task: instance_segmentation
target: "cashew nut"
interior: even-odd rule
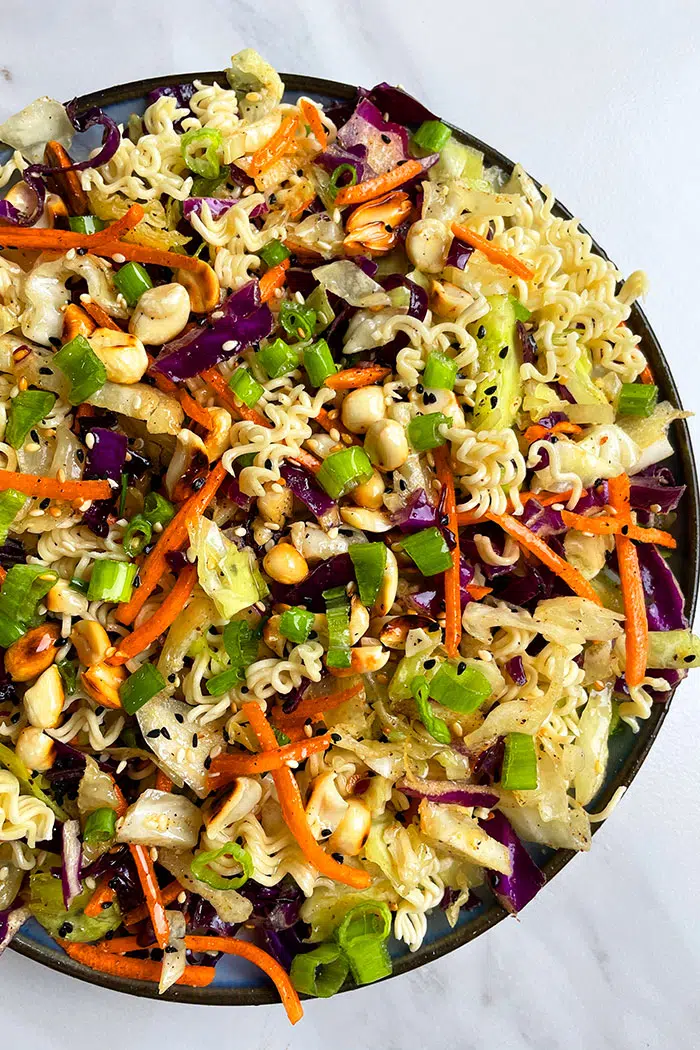
[[[93,351],[105,366],[108,380],[115,383],[128,384],[138,383],[149,367],[149,359],[143,343],[135,335],[105,328],[97,328],[88,339]]]
[[[200,265],[195,271],[179,269],[176,273],[177,282],[187,290],[189,296],[191,311],[195,313],[206,313],[214,309],[218,305],[220,294],[220,284],[215,272],[208,264],[200,261]]]
[[[373,464],[383,471],[392,471],[402,466],[408,458],[409,450],[405,430],[396,420],[388,419],[383,419],[374,423],[369,427],[365,436],[364,448]]]
[[[362,507],[341,506],[340,513],[343,520],[351,526],[368,532],[381,533],[389,531],[393,526],[388,515],[378,510],[367,509]]]
[[[47,623],[30,630],[8,648],[5,654],[5,669],[12,679],[17,682],[31,681],[47,669],[54,661],[56,654],[56,645],[60,636],[60,629],[57,624]]]
[[[102,625],[96,621],[86,620],[80,620],[73,627],[70,638],[77,652],[80,662],[88,668],[103,661],[107,650],[112,646],[108,634]]]
[[[410,226],[406,239],[406,253],[415,267],[425,273],[440,273],[444,268],[449,251],[452,236],[446,224],[435,218],[419,219]]]
[[[28,719],[31,725],[41,729],[54,728],[59,725],[64,701],[64,691],[61,676],[55,664],[46,669],[32,686],[26,690],[23,700]]]
[[[146,345],[161,346],[173,339],[184,329],[190,314],[190,298],[186,288],[181,283],[171,283],[153,287],[145,291],[141,296],[129,322],[129,331]]]

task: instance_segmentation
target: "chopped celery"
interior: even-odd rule
[[[650,631],[648,637],[648,653],[647,666],[651,669],[686,669],[700,664],[700,638],[689,630],[672,630],[664,632],[658,632]]]
[[[522,398],[520,375],[520,355],[516,347],[516,311],[513,298],[503,295],[488,296],[489,314],[469,326],[469,332],[476,339],[479,356],[479,369],[484,372],[495,372],[495,376],[484,380],[478,385],[474,397],[473,425],[475,430],[488,429],[501,429],[513,426]]]
[[[83,913],[94,891],[87,888],[74,899],[67,910],[64,905],[61,878],[46,872],[35,872],[30,877],[29,885],[30,891],[29,904],[33,915],[52,937],[58,937],[74,943],[94,942],[103,939],[108,932],[115,930],[120,926],[122,919],[120,911],[116,903],[111,903],[95,917],[88,917]]]

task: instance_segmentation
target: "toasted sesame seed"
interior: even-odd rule
[[[118,264],[122,264],[126,262],[126,259],[124,255],[120,253],[115,253],[110,257]]]
[[[86,446],[90,449],[93,449],[95,444],[95,437],[93,433],[89,432],[86,436],[85,441]]]
[[[151,847],[149,853],[151,860],[155,862],[156,861],[158,860],[158,851],[155,847]]]
[[[311,725],[304,725],[304,732],[305,736],[309,738],[313,736],[313,729]]]

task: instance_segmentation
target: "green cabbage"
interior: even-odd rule
[[[59,937],[71,942],[83,943],[101,940],[109,932],[115,930],[120,926],[122,919],[120,911],[116,902],[111,903],[95,917],[87,917],[83,911],[91,898],[93,891],[86,889],[74,899],[67,910],[64,905],[61,879],[48,873],[36,872],[30,876],[29,886],[30,890],[29,905],[34,916],[52,937]]]
[[[209,519],[202,517],[188,524],[190,543],[196,555],[199,582],[206,594],[211,598],[220,614],[227,620],[267,595],[268,590],[259,572],[255,558],[249,549],[240,550],[226,538],[216,524]]]

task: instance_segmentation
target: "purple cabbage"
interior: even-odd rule
[[[527,681],[527,677],[524,668],[523,660],[521,656],[515,656],[506,662],[506,669],[513,682],[520,686],[524,686]]]
[[[382,82],[371,89],[368,94],[369,99],[380,109],[382,113],[386,113],[390,120],[405,124],[419,124],[425,121],[438,119],[425,105],[401,88]]]
[[[567,530],[559,511],[550,506],[542,506],[535,498],[531,498],[525,504],[521,520],[523,524],[533,532],[544,538],[566,532]]]
[[[517,320],[516,325],[517,342],[520,350],[523,363],[536,364],[537,346],[532,332],[526,328],[522,321]]]
[[[688,628],[688,623],[684,609],[684,595],[667,561],[663,558],[654,544],[641,543],[637,545],[637,552],[641,577],[645,596],[648,626],[651,631],[666,631]]]
[[[673,689],[683,680],[687,677],[687,670],[683,669],[648,669],[647,673],[654,678],[664,679]],[[646,687],[645,688],[653,702],[664,704],[668,702],[670,698],[670,691],[663,691]],[[630,696],[629,689],[623,676],[615,680],[614,693],[626,696]]]
[[[304,680],[301,685],[292,690],[292,692],[286,696],[282,706],[283,714],[290,714],[294,712],[301,702],[310,684],[309,680]]]
[[[480,753],[472,764],[472,776],[476,783],[483,785],[492,785],[500,780],[505,748],[505,741],[504,737],[499,737],[494,743]]]
[[[419,489],[412,493],[404,506],[391,515],[392,522],[403,534],[410,534],[432,526],[439,526],[438,508],[429,501],[424,489]]]
[[[446,911],[455,904],[462,891],[451,887],[445,887],[444,893],[439,905],[440,910]],[[482,902],[474,892],[470,891],[467,900],[460,906],[460,910],[471,910],[480,906]]]
[[[281,600],[290,605],[301,605],[314,612],[325,612],[326,608],[322,595],[322,591],[347,584],[349,580],[354,579],[354,568],[349,553],[343,553],[323,561],[302,581],[291,589],[278,584],[273,586],[273,594],[277,600]]]
[[[43,166],[33,165],[24,170],[23,181],[29,188],[30,192],[34,197],[34,204],[27,210],[20,209],[6,199],[0,200],[0,219],[17,226],[26,227],[34,226],[42,214],[46,198],[46,187],[42,177]]]
[[[213,219],[218,219],[239,201],[233,198],[198,197],[194,197],[186,200],[183,204],[183,214],[184,218],[190,220],[192,214],[201,215],[202,206],[205,202],[208,205]]]
[[[669,468],[655,465],[645,469],[630,479],[630,501],[633,509],[638,510],[650,511],[652,506],[657,506],[661,509],[657,513],[666,514],[676,510],[686,489],[686,485],[676,485],[673,475]]]
[[[305,300],[314,290],[319,285],[311,271],[300,266],[294,266],[287,270],[286,275],[286,286],[292,294],[300,292]]]
[[[481,820],[480,824],[485,832],[508,849],[512,864],[512,874],[506,875],[491,871],[487,871],[487,878],[497,898],[503,907],[513,914],[519,913],[535,896],[544,885],[546,880],[545,876],[532,859],[505,816],[498,811],[493,811],[486,820]]]
[[[400,161],[405,160],[410,156],[409,151],[408,133],[402,125],[391,122],[385,122],[379,109],[367,99],[363,97],[358,103],[352,116],[338,131],[337,140],[345,150],[358,145],[366,147],[367,161],[375,173],[382,174],[396,167]]]
[[[220,490],[222,496],[230,500],[243,510],[249,510],[253,501],[251,497],[241,491],[238,476],[230,475],[223,483]]]
[[[343,148],[336,143],[331,144],[328,148],[314,158],[314,163],[322,167],[331,175],[342,164],[349,164],[356,170],[358,183],[374,177],[378,173],[369,165],[367,158],[367,146],[359,142]],[[342,178],[338,186],[343,186]]]
[[[135,864],[128,847],[122,847],[114,852],[105,853],[89,866],[83,870],[83,875],[98,879],[104,875],[109,874],[109,886],[116,894],[120,909],[124,913],[132,910],[141,905],[145,899]]]
[[[573,395],[564,384],[556,382],[554,385],[557,394],[561,401],[573,404],[575,403],[575,399]]]
[[[436,619],[444,606],[444,585],[441,577],[431,577],[429,583],[426,579],[423,588],[409,595],[409,599],[416,608]],[[473,582],[475,570],[473,566],[466,558],[462,552],[460,558],[460,599],[462,608],[472,600],[467,588]]]
[[[109,529],[108,517],[115,511],[127,452],[127,439],[124,434],[96,426],[88,432],[95,438],[92,447],[88,447],[86,464],[83,476],[85,480],[104,479],[109,481],[114,494],[109,499],[93,501],[83,517],[83,521],[93,533],[101,537],[107,536]]]
[[[352,261],[368,276],[371,278],[375,278],[378,270],[378,265],[376,261],[363,255],[353,256]]]
[[[568,589],[560,582],[558,577],[544,566],[529,563],[525,575],[510,574],[505,587],[498,592],[498,599],[513,605],[532,610],[532,605],[540,600],[552,597],[560,593],[565,594],[569,593]]]
[[[424,289],[403,275],[394,274],[388,277],[382,282],[387,291],[395,287],[402,286],[408,288],[410,295],[407,315],[423,321],[427,313],[428,297]],[[407,346],[410,341],[409,336],[404,332],[399,332],[390,342],[379,348],[376,353],[377,360],[393,366],[398,352]]]
[[[440,781],[426,780],[420,786],[416,787],[415,782],[402,781],[397,785],[402,792],[411,797],[426,799],[434,803],[453,804],[469,807],[480,807],[492,809],[499,802],[499,795],[483,787],[463,781]]]
[[[183,83],[175,85],[166,85],[158,87],[148,93],[146,100],[147,106],[151,105],[163,96],[173,97],[177,100],[178,108],[188,108],[191,100],[197,89],[193,83]]]
[[[193,328],[166,345],[153,367],[175,382],[195,377],[207,369],[231,358],[270,334],[273,326],[272,314],[267,304],[261,304],[258,280],[252,280],[228,297],[221,306],[210,315],[205,325]]]
[[[326,530],[339,524],[340,520],[338,506],[326,492],[318,485],[310,474],[300,466],[287,462],[282,467],[281,474],[293,495],[315,516],[322,527]]]
[[[24,564],[26,559],[26,552],[22,541],[17,538],[8,536],[4,543],[0,547],[0,566],[7,569],[14,565],[20,564]]]
[[[460,240],[454,236],[449,250],[446,262],[446,266],[452,266],[460,270],[464,270],[474,251],[473,247]]]
[[[562,412],[557,411],[553,411],[546,416],[539,419],[537,424],[551,430],[557,423],[568,421],[567,415]]]
[[[275,887],[264,887],[250,879],[240,891],[253,905],[253,911],[248,921],[260,931],[266,949],[285,969],[289,970],[293,958],[300,953],[310,950],[313,946],[304,942],[309,932],[309,927],[299,919],[299,912],[304,899],[303,893],[294,881],[287,877]]]

